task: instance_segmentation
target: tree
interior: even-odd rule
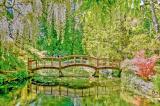
[[[66,55],[73,54],[73,50],[74,38],[73,39],[74,35],[74,29],[73,22],[74,22],[73,18],[67,18],[66,21],[64,32],[64,38],[62,48],[63,46],[63,53]]]
[[[60,49],[60,43],[58,39],[58,35],[56,29],[55,28],[54,15],[54,11],[53,11],[52,12],[52,17],[51,21],[52,21],[50,26],[49,24],[50,29],[49,27],[49,33],[47,37],[48,41],[47,39],[48,45],[47,46],[47,50],[49,53],[49,55],[58,55],[58,53]],[[53,5],[52,3],[52,10],[53,10]]]
[[[41,0],[42,4],[42,16],[41,16],[39,21],[40,23],[40,35],[38,39],[38,45],[42,45],[40,47],[41,50],[45,49],[47,44],[46,43],[48,42],[45,41],[48,35],[48,30],[47,25],[48,23],[47,22],[47,18],[48,12],[47,14],[48,9],[48,5],[47,1]]]
[[[82,32],[83,29],[81,25],[78,29],[75,29],[75,37],[74,41],[73,54],[80,54],[80,55],[84,54],[84,50],[82,41],[83,39],[83,30]]]
[[[146,7],[144,11],[141,10],[140,5],[139,6],[140,2],[139,0],[123,0],[119,1],[113,0],[108,0],[104,1],[85,1],[82,6],[81,11],[81,13],[83,17],[84,27],[83,25],[84,30],[84,34],[83,43],[85,45],[86,51],[89,55],[91,55],[99,57],[108,57],[112,60],[117,59],[122,60],[127,57],[133,56],[132,52],[134,52],[134,50],[129,49],[131,45],[135,45],[136,48],[142,49],[145,47],[141,45],[136,45],[138,44],[142,44],[139,42],[147,42],[145,46],[147,46],[147,51],[153,51],[154,46],[151,44],[158,45],[158,44],[152,42],[156,42],[154,39],[154,33],[153,28],[151,23],[152,21],[150,17],[151,16],[150,9],[151,8]],[[132,42],[133,39],[136,39],[143,35],[147,36],[146,39],[136,40]]]
[[[4,0],[5,4],[8,4],[6,5],[5,5],[7,13],[6,15],[8,23],[8,31],[9,33],[8,34],[10,38],[14,39],[14,38],[12,34],[13,30],[12,25],[13,17],[14,19],[13,10],[14,0],[6,0],[5,2]]]
[[[73,4],[73,10],[71,10],[71,7],[70,2],[68,2],[68,5],[70,5],[67,9],[66,14],[66,21],[65,25],[64,34],[63,47],[62,45],[63,49],[63,54],[67,55],[76,54],[83,54],[82,40],[83,34],[82,29],[82,25],[76,21],[76,17],[78,16],[74,15],[74,14],[76,10],[75,5],[76,5],[74,1]],[[76,26],[77,24],[77,28]]]
[[[155,11],[155,7],[153,1],[154,0],[150,0],[150,6],[152,17],[153,22],[156,34],[157,33],[159,33],[159,26],[157,18]]]

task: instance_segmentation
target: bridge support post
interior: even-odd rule
[[[61,57],[59,57],[59,77],[63,77],[63,74],[61,70],[62,65],[61,64]]]
[[[59,68],[59,77],[63,77],[64,76],[61,70],[61,68]]]
[[[33,74],[32,73],[32,61],[29,57],[28,60],[28,65],[29,75]]]
[[[31,61],[29,57],[28,59],[28,70],[32,69],[31,68]]]
[[[95,77],[99,77],[99,68],[98,70],[99,64],[99,59],[96,59],[96,66],[97,66],[93,75]]]
[[[97,68],[92,76],[97,77],[99,77],[99,70]]]

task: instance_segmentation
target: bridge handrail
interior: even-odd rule
[[[45,57],[35,60],[37,59],[32,58],[28,58],[28,68],[29,70],[33,70],[35,69],[31,67],[34,65],[36,65],[36,69],[38,68],[42,68],[40,67],[39,66],[39,62],[43,62],[41,63],[45,65],[42,66],[46,67],[45,66],[47,60],[51,62],[49,65],[49,67],[60,68],[60,69],[64,67],[75,65],[78,66],[80,65],[94,67],[96,69],[106,67],[119,67],[120,62],[118,61],[112,62],[114,61],[106,61],[110,59],[106,58],[99,58],[91,56],[83,55],[68,55],[70,56],[58,57]],[[66,60],[72,60],[73,63],[69,64],[66,65],[68,66],[65,66],[63,65]],[[59,64],[58,67],[56,67],[52,64],[55,64],[52,62],[57,62]],[[84,60],[89,61],[89,63],[83,63]],[[77,59],[80,59],[80,62],[77,62]]]
[[[102,60],[106,60],[110,58],[100,58],[86,55],[67,55],[69,56],[57,57],[43,57],[39,59],[57,59],[62,58],[60,59],[68,58],[77,57],[88,58]],[[35,59],[33,58],[29,58],[29,60],[33,61]]]

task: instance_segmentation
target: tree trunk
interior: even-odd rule
[[[154,3],[153,0],[150,0],[150,6],[152,17],[152,19],[154,27],[156,33],[159,33],[159,29],[158,20],[156,16]]]

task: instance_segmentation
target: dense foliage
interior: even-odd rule
[[[108,58],[108,63],[128,59],[126,64],[128,68],[132,68],[138,76],[148,79],[155,74],[154,67],[158,58],[155,54],[160,56],[160,0],[0,0],[0,92],[9,89],[18,88],[18,83],[13,80],[22,80],[28,77],[27,68],[27,64],[28,58],[37,58],[54,56],[77,55],[87,55],[99,58]],[[85,88],[90,87],[96,83],[90,82],[89,79],[79,79],[69,78],[62,81],[58,77],[57,79],[51,78],[43,78],[39,75],[33,78],[34,81],[47,84],[51,82],[54,85],[64,85],[73,88]],[[113,77],[121,77],[121,71],[116,70],[111,73]],[[159,89],[160,78],[155,77],[154,85]],[[141,50],[146,50],[146,58],[143,53],[140,53],[134,57],[134,53]],[[78,76],[80,74],[89,76],[88,72],[84,74],[77,69]],[[121,100],[116,100],[111,100],[116,103],[116,101],[121,102]],[[110,105],[110,99],[109,101],[105,104]],[[67,71],[68,74],[73,74],[68,71]],[[102,100],[99,98],[98,102]],[[120,105],[118,102],[116,105]]]
[[[154,26],[152,23],[150,8],[146,5],[144,12],[139,5],[139,1],[137,0],[126,0],[128,1],[122,0],[107,0],[105,1],[85,1],[82,7],[83,12],[84,32],[84,37],[83,42],[85,46],[86,52],[91,55],[102,57],[108,57],[113,60],[118,59],[122,60],[127,57],[131,57],[133,56],[133,52],[143,49],[147,50],[147,52],[154,53],[154,51],[159,50],[159,45],[160,45],[159,41],[155,40],[156,35],[154,29],[153,31]],[[157,17],[159,18],[159,16],[157,13]]]
[[[139,0],[107,0],[103,1],[99,0],[85,0],[87,1],[75,0],[71,1],[65,0],[40,0],[38,1],[28,0],[14,1],[5,0],[0,3],[0,7],[3,11],[1,12],[7,15],[0,18],[2,25],[7,24],[0,30],[2,34],[2,39],[7,42],[6,36],[12,39],[19,47],[24,48],[25,44],[30,45],[41,50],[45,50],[49,56],[58,55],[80,54],[84,54],[91,55],[99,57],[108,57],[112,60],[122,60],[128,57],[132,57],[134,52],[139,50],[144,49],[150,54],[158,53],[160,48],[159,47],[160,43],[157,39],[159,38],[159,21],[160,17],[159,10],[159,6],[157,2],[153,2],[153,0],[145,0],[147,1]],[[7,22],[6,23],[5,18],[7,18]],[[29,8],[27,9],[21,9],[23,8]]]
[[[43,3],[42,12],[43,10],[42,16],[40,19],[39,24],[40,22],[40,35],[38,39],[38,48],[42,50],[46,50],[50,56],[64,55],[79,54],[83,54],[82,40],[83,34],[82,29],[81,27],[83,26],[78,26],[78,28],[76,28],[76,24],[77,24],[76,20],[76,16],[72,15],[74,14],[74,10],[72,14],[71,11],[72,11],[70,7],[67,8],[70,8],[65,11],[67,11],[65,15],[66,19],[65,18],[66,22],[64,23],[64,27],[63,29],[61,23],[59,24],[61,25],[56,26],[55,18],[54,15],[54,11],[51,12],[51,20],[46,20],[50,17],[48,15],[49,13],[47,11],[49,7],[46,5],[50,4],[46,1],[45,1],[41,3]],[[60,29],[58,31],[57,27],[62,28]],[[53,8],[53,3],[51,6],[52,10]]]
[[[8,71],[12,70],[13,71],[21,69],[24,69],[25,65],[23,61],[17,58],[16,55],[13,54],[13,52],[5,50],[5,48],[1,48],[0,53],[1,55],[2,53],[1,58],[2,60],[0,62],[1,71]]]

